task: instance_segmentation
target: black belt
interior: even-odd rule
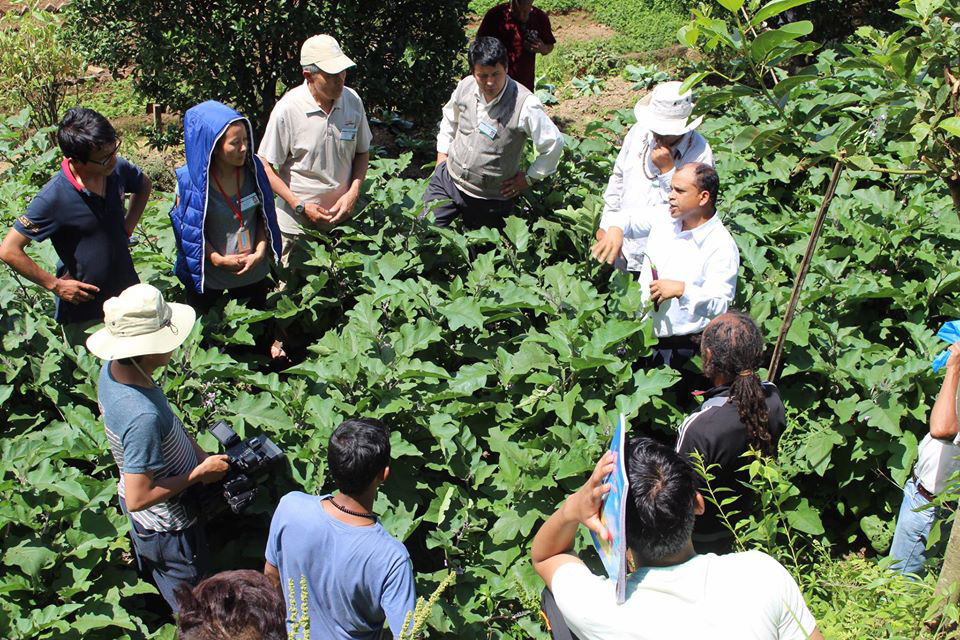
[[[657,348],[690,348],[699,349],[702,332],[675,336],[665,336],[658,339]]]

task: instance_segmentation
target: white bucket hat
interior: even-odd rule
[[[165,302],[159,290],[148,284],[136,284],[124,290],[119,296],[108,299],[104,304],[105,327],[89,336],[86,342],[87,349],[102,360],[114,360],[144,355],[169,353],[181,345],[190,334],[196,319],[196,311],[189,305]]]
[[[680,81],[672,81],[657,85],[651,92],[642,98],[635,107],[634,111],[637,121],[648,127],[651,131],[660,135],[682,135],[697,128],[703,120],[703,115],[692,120],[689,119],[694,107],[691,91],[680,95],[679,90],[682,85]]]
[[[326,34],[312,36],[305,41],[301,50],[301,66],[315,65],[328,74],[337,74],[356,65],[353,61],[344,54],[336,39]]]

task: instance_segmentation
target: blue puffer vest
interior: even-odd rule
[[[204,229],[206,217],[209,172],[215,145],[230,124],[241,120],[247,127],[250,149],[255,149],[252,127],[248,120],[230,107],[215,101],[207,101],[189,109],[184,116],[184,140],[187,165],[175,170],[179,196],[170,213],[177,249],[175,273],[183,283],[197,293],[204,293]],[[275,261],[279,261],[281,249],[281,237],[275,210],[274,195],[260,160],[251,152],[267,238]]]

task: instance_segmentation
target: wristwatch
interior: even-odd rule
[[[303,201],[301,201],[296,205],[295,210],[295,212],[299,215],[304,215],[305,211],[305,205]]]

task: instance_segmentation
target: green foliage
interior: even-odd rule
[[[608,25],[627,37],[634,43],[635,50],[646,51],[669,46],[675,44],[674,35],[688,17],[678,10],[676,3],[665,0],[619,0],[615,2],[604,0],[584,0],[583,5],[599,21]]]
[[[573,76],[593,75],[604,78],[623,66],[625,60],[624,56],[633,49],[633,42],[624,36],[615,36],[614,38],[606,39],[566,42],[559,41],[550,55],[538,57],[538,74],[543,74],[548,81],[559,86],[568,82]]]
[[[586,3],[584,0],[536,0],[535,5],[538,8],[549,13],[560,13],[573,10],[584,7]],[[490,9],[509,0],[470,0],[469,5],[469,11],[480,18]]]
[[[710,138],[725,185],[722,210],[738,239],[744,266],[740,296],[770,335],[776,335],[795,267],[799,262],[832,165],[841,161],[844,171],[787,340],[786,360],[780,379],[784,398],[804,418],[794,462],[811,478],[797,480],[802,493],[817,510],[838,543],[852,543],[865,536],[877,550],[885,549],[890,531],[876,524],[892,519],[898,499],[894,486],[903,484],[916,457],[916,446],[938,385],[927,370],[936,328],[959,312],[949,256],[960,247],[960,233],[947,191],[932,170],[916,169],[922,143],[911,134],[925,95],[936,92],[944,74],[937,66],[942,45],[916,37],[864,42],[848,47],[849,57],[825,50],[810,65],[789,75],[779,69],[797,55],[810,55],[818,45],[800,40],[810,27],[799,22],[754,36],[738,12],[731,32],[723,21],[701,15],[680,33],[681,41],[735,51],[737,65],[693,75],[686,82],[693,85],[714,73],[728,80],[725,87],[701,92],[699,107],[710,112],[702,130]],[[892,54],[881,64],[885,46],[901,46],[904,53],[916,52],[914,74],[923,71],[923,91],[913,88],[913,73],[896,74]],[[875,487],[878,472],[893,479],[889,493]],[[924,141],[924,157],[943,157],[944,150]],[[762,15],[769,21],[785,3],[773,3]]]
[[[400,178],[412,156],[373,161],[362,212],[351,226],[312,238],[308,258],[294,268],[295,285],[271,296],[272,313],[253,313],[232,303],[201,320],[207,344],[189,341],[163,379],[165,389],[191,429],[226,417],[241,435],[264,430],[290,454],[292,483],[312,493],[326,486],[325,441],[342,418],[360,413],[381,417],[393,428],[394,471],[376,505],[386,527],[410,547],[421,592],[431,592],[452,569],[463,572],[427,616],[431,635],[465,637],[544,637],[534,610],[539,583],[526,558],[533,530],[583,479],[607,441],[611,417],[624,411],[635,434],[670,434],[681,418],[670,390],[673,374],[635,368],[653,340],[642,313],[637,284],[592,262],[587,251],[603,205],[600,196],[633,115],[628,109],[587,126],[584,139],[571,137],[559,172],[525,201],[523,217],[511,218],[504,232],[441,230],[417,220],[424,183]],[[779,385],[790,415],[776,465],[750,459],[746,470],[758,499],[752,512],[729,516],[742,546],[763,548],[782,560],[798,579],[825,632],[838,637],[924,637],[916,621],[931,600],[929,581],[910,585],[868,557],[831,558],[851,548],[884,552],[893,517],[939,382],[927,369],[941,321],[958,317],[956,256],[960,234],[946,182],[918,159],[921,152],[947,166],[936,132],[918,140],[912,133],[923,113],[932,127],[947,132],[941,51],[924,40],[939,32],[948,56],[953,42],[935,26],[937,3],[924,2],[913,29],[890,41],[871,31],[839,53],[804,43],[805,24],[752,34],[738,12],[729,23],[701,14],[680,36],[691,44],[733,51],[733,65],[703,70],[728,84],[700,91],[698,102],[723,181],[721,212],[743,256],[736,304],[752,313],[772,343],[832,165],[844,163],[837,193],[791,330]],[[85,351],[64,348],[47,293],[5,276],[0,279],[0,422],[0,523],[4,536],[0,637],[140,637],[159,625],[146,610],[126,558],[126,524],[113,507],[114,470],[96,417],[94,379],[98,365]],[[40,139],[23,140],[25,115],[0,127],[0,151],[13,162],[0,176],[0,192],[21,208],[56,159]],[[181,290],[173,277],[167,194],[149,207],[134,256],[142,277],[176,300]],[[262,373],[255,361],[229,354],[229,345],[249,343],[275,321],[308,340],[306,360],[284,374]],[[35,248],[43,264],[54,262],[47,243]],[[266,500],[256,506],[261,528],[272,507]],[[806,58],[810,66],[783,71]]]
[[[421,637],[427,622],[428,615],[432,613],[435,606],[446,589],[456,581],[456,573],[451,570],[426,601],[423,597],[419,597],[414,611],[409,612],[403,623],[403,627],[399,636],[399,640],[415,640]]]
[[[130,76],[100,83],[95,90],[85,97],[84,106],[96,110],[110,120],[124,117],[142,115],[145,109],[144,100],[137,95]]]
[[[348,73],[348,84],[359,92],[368,109],[393,109],[406,113],[438,113],[461,71],[456,53],[465,47],[464,26],[467,0],[371,0],[361,3],[316,2],[286,3],[265,3],[255,0],[189,0],[185,1],[76,0],[67,6],[72,39],[96,61],[115,71],[133,65],[133,83],[139,93],[180,112],[206,99],[216,99],[232,105],[251,119],[257,132],[261,132],[282,89],[301,83],[300,50],[303,40],[318,32],[331,33],[358,66]]]
[[[62,24],[55,14],[41,9],[39,0],[22,3],[27,9],[23,16],[11,8],[0,19],[0,70],[0,110],[19,110],[27,106],[31,109],[38,127],[57,125],[63,114],[64,105],[71,97],[79,94],[81,85],[79,81],[85,72],[86,64],[84,57],[62,39]]]
[[[635,83],[632,88],[634,90],[640,90],[649,89],[659,84],[671,80],[670,74],[659,70],[656,66],[652,65],[647,66],[643,65],[627,65],[623,71],[627,79]]]
[[[574,77],[572,81],[573,86],[577,89],[580,94],[585,96],[600,95],[603,91],[603,81],[600,79],[592,75],[588,75],[584,78]]]
[[[464,638],[539,633],[539,619],[530,606],[540,588],[525,553],[533,528],[577,485],[607,441],[611,415],[624,411],[651,429],[669,429],[681,416],[672,406],[671,372],[633,370],[653,341],[648,324],[635,321],[641,304],[637,283],[611,274],[588,259],[587,246],[601,208],[600,192],[626,124],[614,120],[572,144],[558,174],[530,201],[528,219],[511,218],[503,232],[479,231],[464,235],[416,221],[423,182],[395,177],[406,169],[411,157],[374,160],[366,185],[367,203],[352,227],[314,237],[308,259],[295,267],[291,287],[271,297],[272,313],[254,313],[232,303],[204,318],[198,329],[210,342],[188,341],[161,379],[166,392],[188,427],[197,431],[222,416],[243,436],[263,430],[289,454],[292,484],[313,493],[326,485],[325,448],[331,430],[347,416],[366,414],[384,418],[393,429],[393,473],[375,507],[388,530],[409,544],[422,591],[429,594],[454,566],[463,572],[426,618],[430,629]],[[83,348],[67,349],[52,318],[50,294],[8,275],[0,276],[0,323],[5,342],[0,362],[0,498],[4,544],[0,597],[0,637],[114,638],[148,636],[160,623],[145,609],[143,596],[153,589],[137,581],[129,564],[127,524],[115,508],[115,469],[96,415],[95,382],[99,365]],[[166,215],[170,196],[162,194],[148,207],[133,255],[141,277],[177,300],[183,292],[172,276],[173,240]],[[261,373],[255,361],[229,355],[228,346],[250,342],[276,319],[287,326],[289,336],[310,336],[307,360],[281,375]],[[245,539],[220,555],[220,567],[262,561],[262,547],[248,541],[264,533],[273,502],[265,496],[244,526]],[[51,269],[55,259],[47,242],[31,245],[39,262]],[[234,538],[213,533],[215,549]],[[200,444],[212,449],[210,436],[199,432]],[[28,171],[4,175],[15,183]],[[471,259],[470,246],[483,250]]]

